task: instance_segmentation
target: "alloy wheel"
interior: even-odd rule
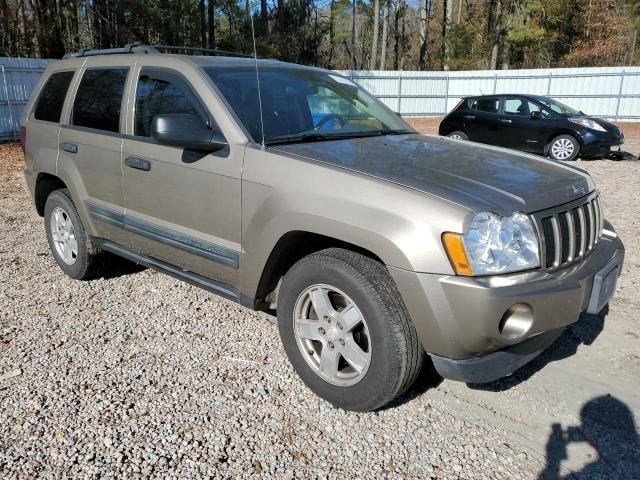
[[[575,148],[574,143],[570,140],[566,138],[561,138],[552,143],[551,151],[554,157],[560,160],[564,160],[571,157],[574,152]]]
[[[335,287],[324,284],[316,284],[305,289],[296,300],[293,319],[296,342],[305,361],[314,372],[326,381],[337,386],[351,386],[363,379],[371,362],[371,339],[365,318],[355,303],[344,293]]]
[[[66,264],[73,265],[76,261],[78,254],[78,243],[72,221],[66,211],[59,207],[55,207],[51,213],[50,222],[52,240],[57,254]]]

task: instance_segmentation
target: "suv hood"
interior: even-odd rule
[[[530,213],[569,202],[594,190],[595,186],[590,176],[580,169],[543,158],[470,142],[463,142],[440,137],[409,134],[347,139],[307,143],[278,145],[272,149],[307,159],[332,165],[388,181],[447,199],[476,211],[490,211],[502,215],[509,215],[516,211]]]

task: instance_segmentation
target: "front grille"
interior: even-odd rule
[[[543,269],[554,270],[574,263],[585,257],[596,247],[600,240],[604,221],[598,196],[593,194],[585,199],[564,206],[534,214],[541,238],[541,258]]]

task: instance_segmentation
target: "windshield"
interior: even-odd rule
[[[539,98],[538,101],[552,111],[558,114],[572,116],[570,115],[581,115],[580,112],[570,107],[550,98]]]
[[[413,132],[401,118],[348,79],[328,72],[297,68],[269,67],[260,69],[260,94],[263,110],[265,144],[305,141],[317,141],[331,139]],[[255,66],[220,67],[208,67],[204,69],[255,141],[260,142],[262,137]]]

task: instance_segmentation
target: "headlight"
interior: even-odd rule
[[[443,242],[456,273],[463,275],[488,275],[519,271],[539,267],[539,246],[538,239],[530,219],[527,215],[520,213],[515,213],[509,217],[501,217],[492,213],[483,212],[476,215],[472,220],[467,233],[463,235],[452,233],[443,234]]]
[[[606,132],[606,130],[599,124],[593,120],[588,118],[580,117],[569,117],[568,120],[573,123],[580,125],[586,128],[599,131]]]

